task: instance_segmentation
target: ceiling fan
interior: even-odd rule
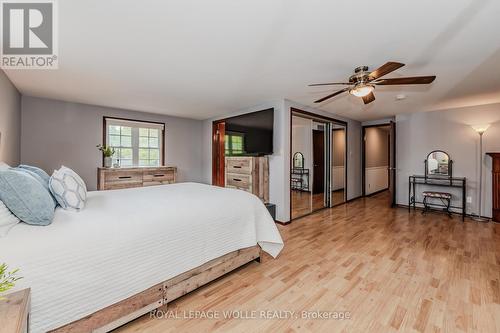
[[[357,97],[362,97],[364,104],[369,104],[375,100],[374,90],[376,85],[401,85],[424,84],[430,84],[435,80],[436,76],[423,76],[413,77],[391,78],[380,78],[404,66],[405,64],[394,62],[388,62],[372,72],[368,71],[368,66],[362,66],[358,67],[354,70],[355,74],[350,77],[348,82],[321,83],[317,84],[310,84],[309,86],[343,85],[350,86],[315,101],[315,103],[319,103],[338,95],[347,92]]]

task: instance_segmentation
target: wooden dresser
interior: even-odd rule
[[[267,203],[269,200],[269,165],[267,157],[225,157],[225,186],[229,188],[234,188],[246,191],[254,194],[260,198],[263,202]]]
[[[25,333],[29,332],[29,324],[30,302],[31,298],[30,289],[25,289],[5,295],[1,295],[6,299],[0,301],[0,333]]]
[[[97,173],[98,184],[97,189],[100,190],[107,190],[131,188],[176,183],[177,167],[147,167],[125,168],[105,168],[99,167]]]
[[[487,155],[491,156],[493,161],[492,162],[492,217],[494,222],[500,222],[500,153],[487,153]]]

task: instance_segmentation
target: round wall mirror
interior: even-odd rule
[[[293,167],[295,168],[299,168],[303,169],[304,167],[304,157],[302,153],[300,152],[296,152],[293,156]]]
[[[426,163],[426,171],[427,175],[446,176],[451,176],[451,165],[450,167],[451,160],[448,154],[443,151],[437,150],[432,152],[427,156]]]

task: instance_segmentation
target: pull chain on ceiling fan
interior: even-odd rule
[[[396,62],[388,62],[370,73],[367,66],[358,67],[354,70],[355,74],[350,77],[348,82],[341,82],[325,83],[311,84],[308,86],[347,85],[347,87],[315,101],[315,103],[320,103],[345,92],[349,92],[352,95],[363,99],[364,104],[369,104],[375,100],[374,90],[376,85],[402,85],[425,84],[430,84],[435,80],[436,76],[422,76],[414,77],[392,78],[380,78],[404,66],[404,64]]]

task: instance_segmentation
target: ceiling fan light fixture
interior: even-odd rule
[[[357,97],[364,97],[368,95],[373,92],[374,88],[374,86],[372,85],[366,84],[368,85],[359,85],[349,90],[349,93]]]
[[[354,70],[354,74],[349,77],[348,82],[318,83],[308,85],[312,86],[344,85],[348,87],[343,88],[315,101],[315,103],[320,103],[346,92],[354,96],[362,98],[364,103],[367,104],[371,103],[376,100],[373,92],[376,86],[409,85],[415,85],[430,84],[436,79],[436,75],[428,76],[402,77],[394,78],[385,78],[386,75],[404,66],[403,63],[389,61],[370,73],[367,66],[358,67]],[[397,101],[405,98],[396,98]]]

